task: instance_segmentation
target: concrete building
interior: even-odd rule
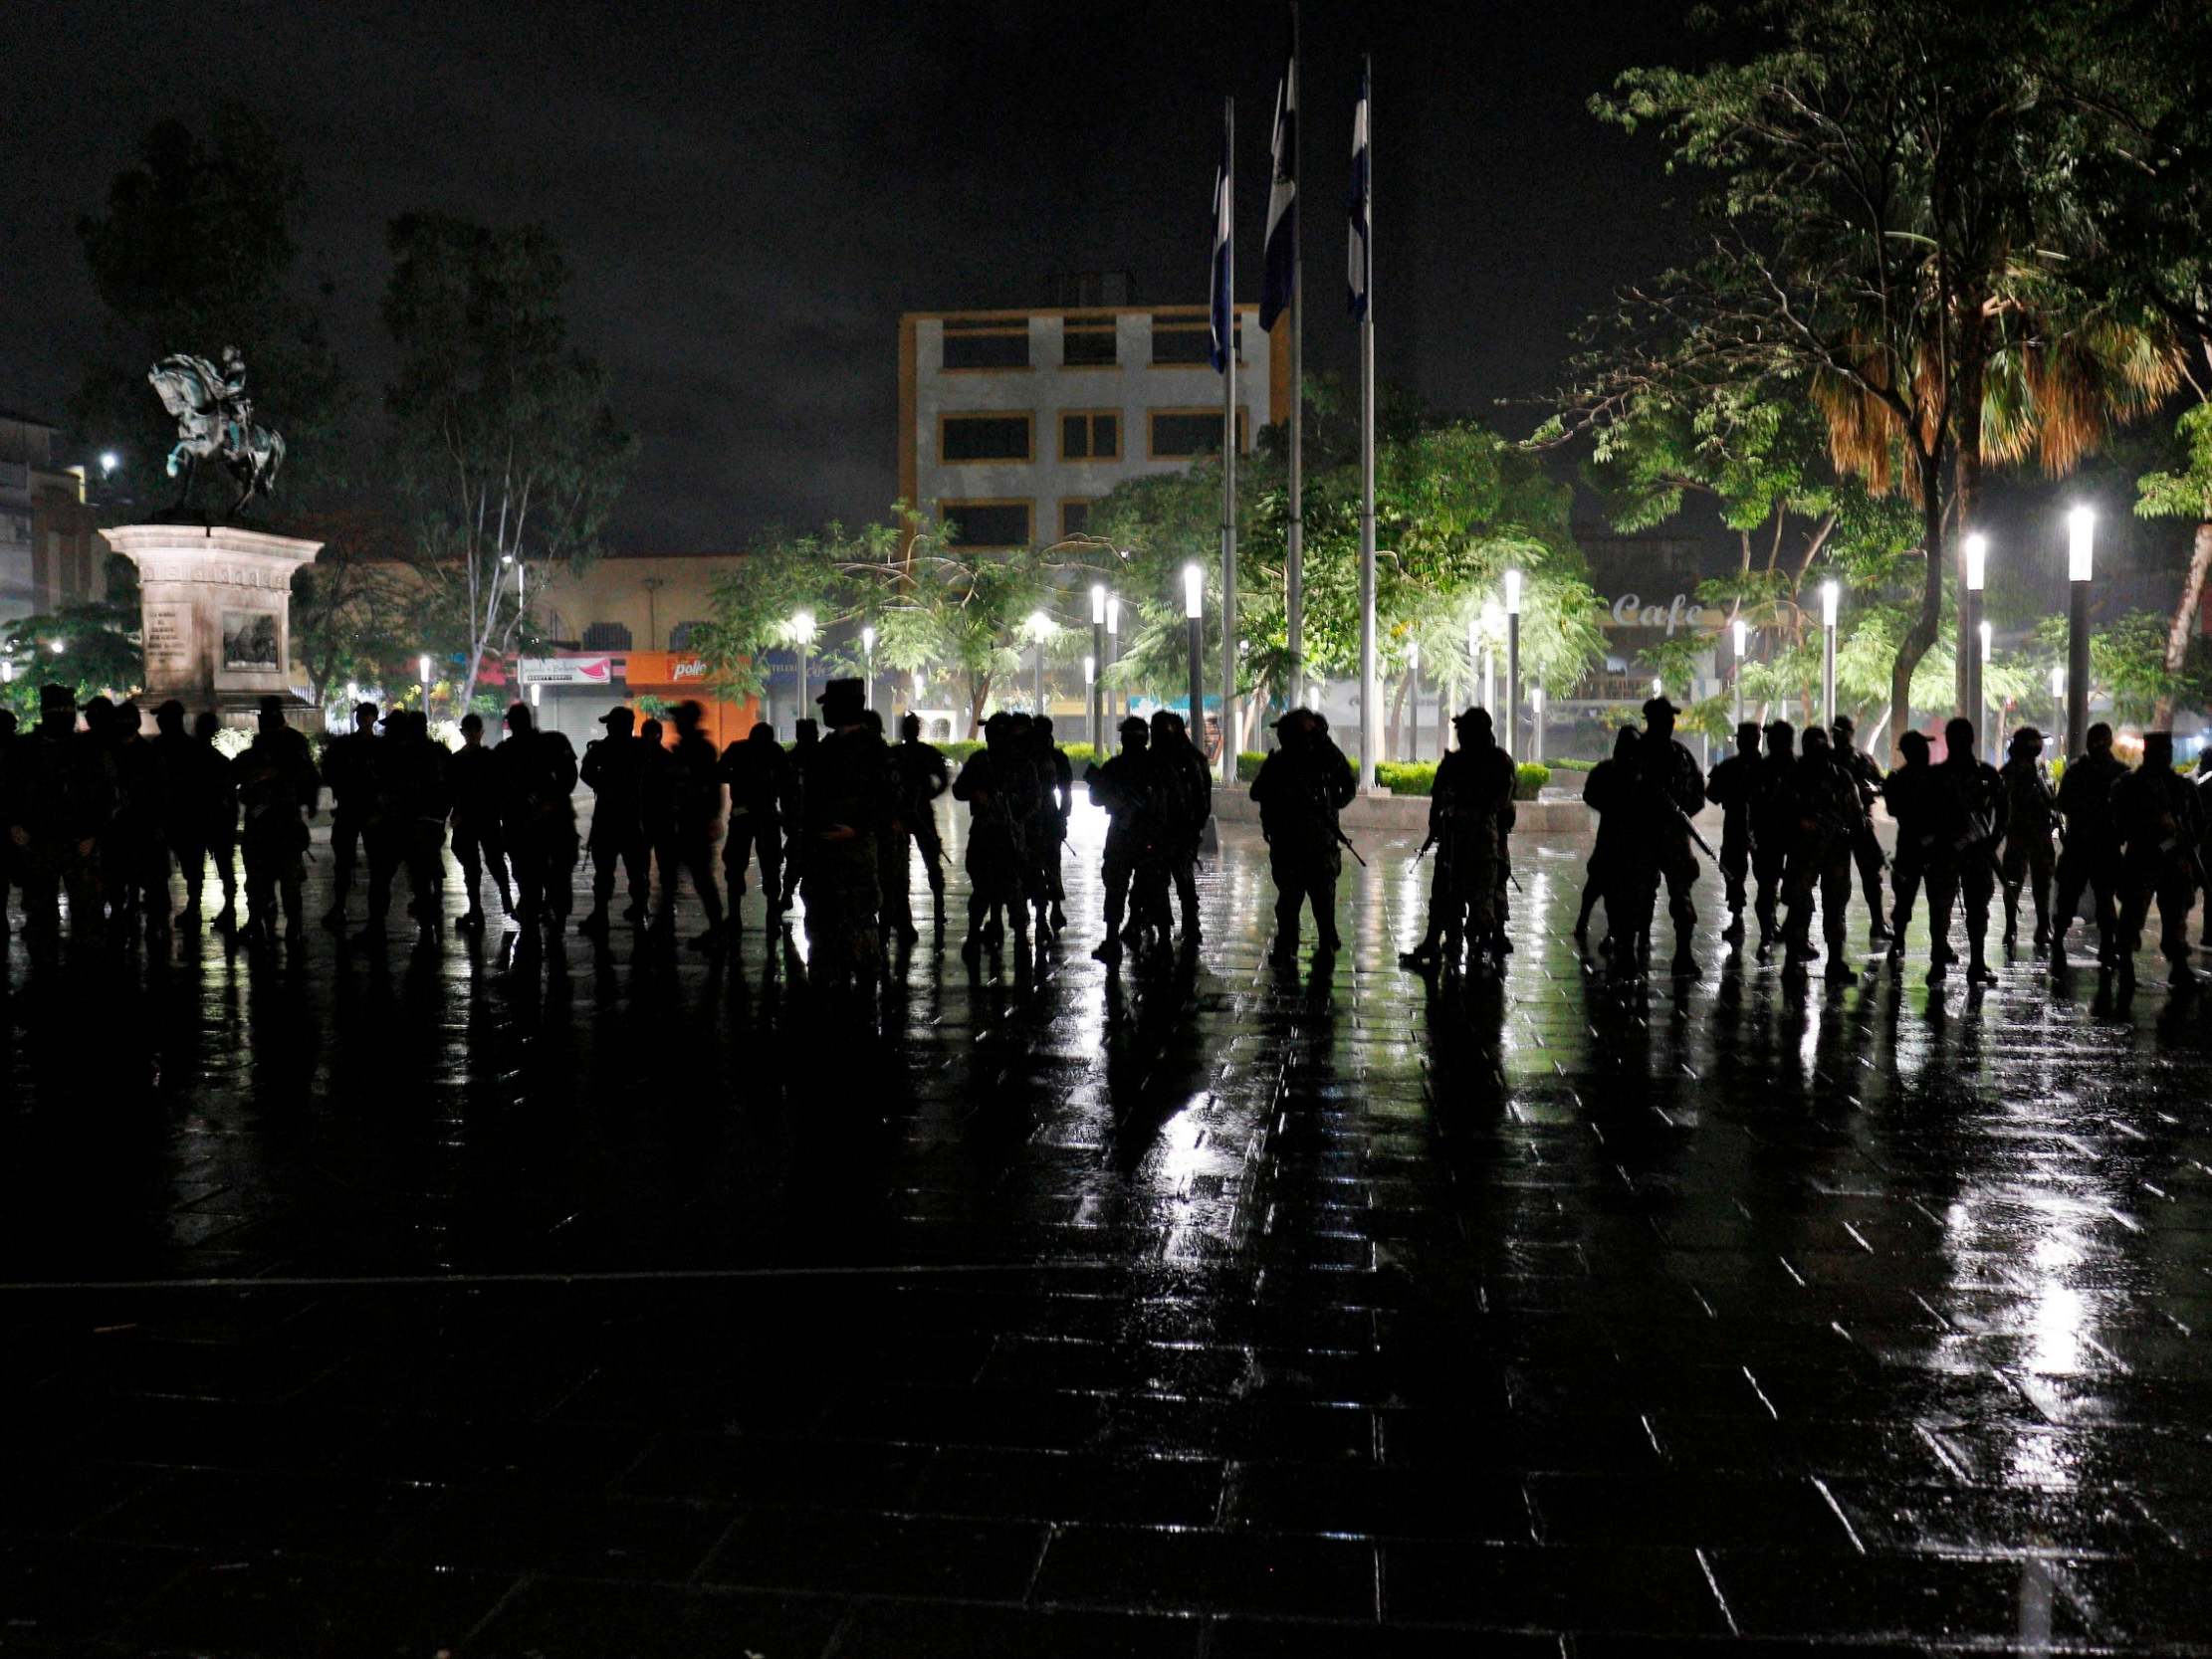
[[[57,427],[36,417],[0,411],[0,622],[106,597],[106,549],[96,535],[98,515],[88,502],[84,468],[55,464],[53,450]]]
[[[1127,480],[1174,473],[1221,446],[1221,380],[1209,363],[1210,329],[1206,307],[1112,307],[905,313],[899,328],[899,494],[931,518],[952,523],[956,544],[987,549],[1044,545],[1084,531],[1090,505]],[[1288,404],[1288,329],[1263,336],[1251,305],[1237,307],[1239,453],[1250,453],[1255,435]]]

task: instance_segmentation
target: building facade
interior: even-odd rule
[[[932,521],[946,524],[956,545],[985,549],[1045,545],[1085,532],[1090,506],[1124,481],[1182,471],[1195,459],[1219,452],[1223,425],[1221,379],[1211,363],[1208,308],[1193,306],[913,312],[902,315],[899,331],[899,494]],[[1238,450],[1248,455],[1258,431],[1288,403],[1288,329],[1260,332],[1255,307],[1236,308]]]
[[[0,622],[51,612],[64,605],[95,601],[107,596],[107,549],[97,536],[98,514],[88,501],[84,468],[56,464],[52,456],[56,427],[35,417],[0,412]]]

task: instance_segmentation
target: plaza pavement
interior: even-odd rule
[[[1723,955],[1708,875],[1696,974],[1620,987],[1584,971],[1568,939],[1587,842],[1522,844],[1508,982],[1432,990],[1394,963],[1421,918],[1415,836],[1361,838],[1374,869],[1347,869],[1340,959],[1273,970],[1264,851],[1234,827],[1203,876],[1208,943],[1197,963],[1109,975],[1097,964],[1096,820],[1080,813],[1069,865],[1071,929],[1043,972],[961,963],[958,878],[947,950],[914,952],[872,1028],[824,1009],[747,902],[745,945],[724,967],[569,939],[559,965],[526,975],[464,942],[339,953],[322,933],[296,970],[201,939],[160,964],[132,951],[95,975],[35,976],[11,947],[0,1125],[0,1654],[1048,1656],[1750,1655],[2011,1648],[2212,1651],[2212,1073],[2205,998],[2168,999],[2151,964],[2133,1001],[2015,962],[1991,991],[1924,987],[1925,952],[1841,994]]]

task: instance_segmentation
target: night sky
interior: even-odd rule
[[[1042,304],[1051,270],[1128,269],[1143,303],[1202,302],[1220,97],[1238,99],[1240,298],[1256,299],[1270,119],[1284,25],[1277,4],[659,6],[152,4],[31,7],[14,12],[0,176],[0,404],[61,417],[98,325],[75,232],[148,124],[230,93],[263,109],[307,175],[302,277],[336,285],[336,332],[368,386],[381,385],[385,222],[413,207],[552,227],[571,260],[574,338],[611,368],[617,407],[644,445],[613,538],[632,551],[725,550],[762,527],[880,513],[895,493],[895,328],[901,310]],[[1381,369],[1440,411],[1482,413],[1524,432],[1536,413],[1492,406],[1554,385],[1576,321],[1620,283],[1667,262],[1674,232],[1656,147],[1595,123],[1584,102],[1627,65],[1709,56],[1669,3],[1305,7],[1308,362],[1349,370],[1353,338],[1343,311],[1343,197],[1359,52],[1376,55],[1377,300]],[[283,388],[260,385],[263,412],[283,426]]]

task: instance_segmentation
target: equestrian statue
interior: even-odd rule
[[[176,423],[177,442],[166,458],[166,473],[173,478],[182,473],[185,482],[177,504],[180,509],[189,502],[198,462],[210,456],[220,460],[241,488],[227,515],[236,516],[256,495],[272,495],[286,451],[282,435],[253,421],[253,406],[245,391],[245,363],[236,346],[225,347],[220,367],[199,356],[182,353],[166,356],[150,370],[147,378]]]

